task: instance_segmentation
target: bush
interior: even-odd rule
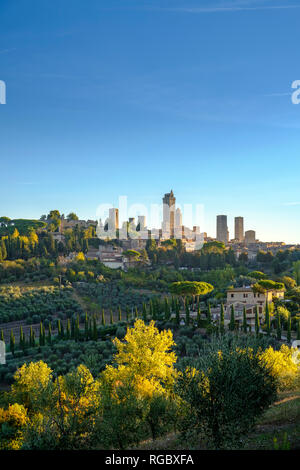
[[[182,435],[186,438],[188,434],[207,439],[209,446],[217,449],[238,447],[242,444],[240,438],[251,430],[256,420],[263,412],[276,398],[276,380],[258,356],[248,349],[230,351],[223,351],[210,356],[209,367],[205,370],[188,369],[179,376],[177,387],[177,391],[185,403],[185,410],[182,422]]]

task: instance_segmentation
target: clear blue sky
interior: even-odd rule
[[[1,166],[0,216],[36,218],[54,208],[66,214],[73,210],[82,218],[95,218],[96,208],[101,203],[117,204],[119,195],[128,195],[129,204],[161,203],[161,196],[172,188],[179,203],[204,204],[205,216],[201,229],[214,236],[216,214],[227,214],[231,236],[233,236],[233,216],[245,216],[245,229],[255,229],[260,240],[300,242],[300,105],[291,104],[291,83],[300,78],[300,2],[293,0],[202,0],[0,0],[0,77],[7,85],[7,105],[0,105],[0,144]]]

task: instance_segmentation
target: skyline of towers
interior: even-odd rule
[[[237,217],[235,217],[234,222],[235,230],[234,235],[234,239],[240,242],[242,242],[244,239],[244,218],[239,216]]]
[[[169,193],[165,193],[162,199],[163,203],[163,217],[161,229],[151,229],[153,232],[157,230],[162,238],[188,238],[195,234],[200,234],[200,227],[193,226],[193,230],[183,226],[183,220],[181,208],[176,208],[176,199],[172,189]],[[234,218],[234,238],[229,241],[248,244],[256,242],[256,235],[255,231],[251,230],[244,232],[244,219],[241,215]],[[227,215],[216,215],[216,239],[228,246],[229,240],[229,235],[227,219]],[[123,221],[122,230],[127,232],[127,228],[132,232],[137,230],[141,237],[141,232],[149,233],[146,224],[146,216],[140,214],[136,223],[134,217],[130,217],[128,221]],[[119,208],[110,208],[108,217],[105,222],[104,231],[116,231],[120,229],[119,224]]]

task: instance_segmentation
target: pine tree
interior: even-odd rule
[[[224,306],[222,302],[221,306],[220,321],[220,333],[223,334],[225,333],[224,318]]]
[[[230,320],[229,329],[230,331],[234,331],[235,329],[235,316],[234,307],[235,306],[231,305],[231,316]]]
[[[277,340],[280,341],[281,339],[281,332],[282,334],[281,327],[280,314],[278,310],[277,313],[277,317],[276,326]]]
[[[246,307],[244,307],[243,310],[243,324],[242,326],[244,333],[247,333],[247,320],[246,311]]]
[[[259,318],[258,306],[256,306],[255,311],[255,331],[257,337],[259,334],[260,325]]]
[[[13,331],[14,330],[11,330],[10,339],[10,350],[13,355],[14,355],[15,347],[15,337]]]
[[[105,313],[103,308],[102,311],[102,318],[101,323],[104,327],[105,323]]]
[[[119,313],[118,317],[118,321],[121,322],[122,320],[122,311],[120,305],[118,308],[118,315]]]
[[[287,342],[290,343],[291,341],[291,315],[289,312],[287,323]]]

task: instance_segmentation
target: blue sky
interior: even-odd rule
[[[6,81],[7,103],[0,106],[0,147],[1,163],[0,216],[36,218],[54,208],[66,214],[73,210],[82,218],[94,218],[100,203],[117,204],[119,195],[127,195],[129,204],[159,204],[163,194],[172,188],[179,203],[204,204],[204,219],[201,229],[214,237],[216,214],[227,214],[231,237],[234,216],[245,216],[245,229],[255,229],[260,240],[282,240],[288,243],[300,242],[300,106],[291,103],[291,83],[300,78],[299,44],[300,34],[299,22],[300,2],[292,0],[202,0],[88,0],[0,0],[0,80]],[[197,222],[186,217],[186,224]]]

